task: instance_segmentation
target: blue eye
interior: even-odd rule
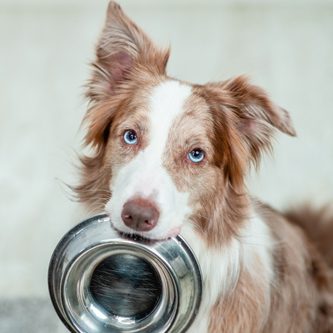
[[[136,132],[133,130],[128,130],[124,132],[124,137],[123,135],[124,141],[125,143],[129,145],[133,145],[137,144],[138,141]]]
[[[195,163],[199,163],[204,160],[205,155],[204,151],[198,148],[194,149],[188,153],[188,158],[189,158],[191,162]]]

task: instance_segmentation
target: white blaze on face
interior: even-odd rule
[[[188,194],[183,192],[179,192],[176,187],[171,176],[163,165],[163,161],[169,157],[165,155],[168,142],[169,132],[173,125],[176,118],[180,116],[184,111],[184,104],[186,100],[191,94],[191,87],[176,81],[169,80],[161,83],[152,89],[147,112],[149,119],[148,129],[149,134],[147,147],[138,153],[135,158],[121,168],[117,174],[112,180],[111,187],[112,197],[106,206],[106,210],[110,213],[113,224],[119,230],[125,232],[134,232],[124,224],[121,218],[121,214],[124,204],[129,200],[136,197],[140,197],[153,201],[161,213],[156,227],[150,231],[143,234],[147,237],[160,239],[177,234],[185,218],[189,212],[188,201]]]

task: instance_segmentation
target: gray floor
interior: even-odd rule
[[[2,300],[0,298],[0,333],[68,333],[68,332],[57,316],[49,300],[45,299],[24,299]]]

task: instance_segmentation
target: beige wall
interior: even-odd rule
[[[72,184],[77,173],[73,165],[80,141],[79,125],[85,110],[81,87],[88,76],[88,63],[93,54],[93,47],[104,18],[106,1],[80,0],[59,1],[43,0],[0,0],[0,216],[1,220],[0,239],[0,298],[37,295],[47,296],[46,278],[48,261],[55,245],[63,233],[80,218],[77,205],[69,200],[61,180]],[[169,66],[170,75],[198,82],[223,79],[246,72],[257,83],[265,87],[276,101],[291,112],[298,132],[298,139],[278,135],[274,157],[266,159],[259,175],[251,178],[249,187],[263,199],[278,207],[307,198],[319,201],[333,200],[333,1],[254,1],[218,1],[122,0],[123,7],[161,45],[172,44],[172,55]]]

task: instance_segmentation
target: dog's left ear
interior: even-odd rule
[[[230,97],[227,103],[237,116],[236,125],[239,131],[244,138],[247,145],[250,149],[251,158],[254,162],[258,162],[262,151],[270,148],[273,129],[275,128],[291,136],[297,135],[288,112],[272,102],[265,91],[261,88],[254,85],[250,84],[246,77],[240,76],[222,83],[221,87],[225,95]]]

